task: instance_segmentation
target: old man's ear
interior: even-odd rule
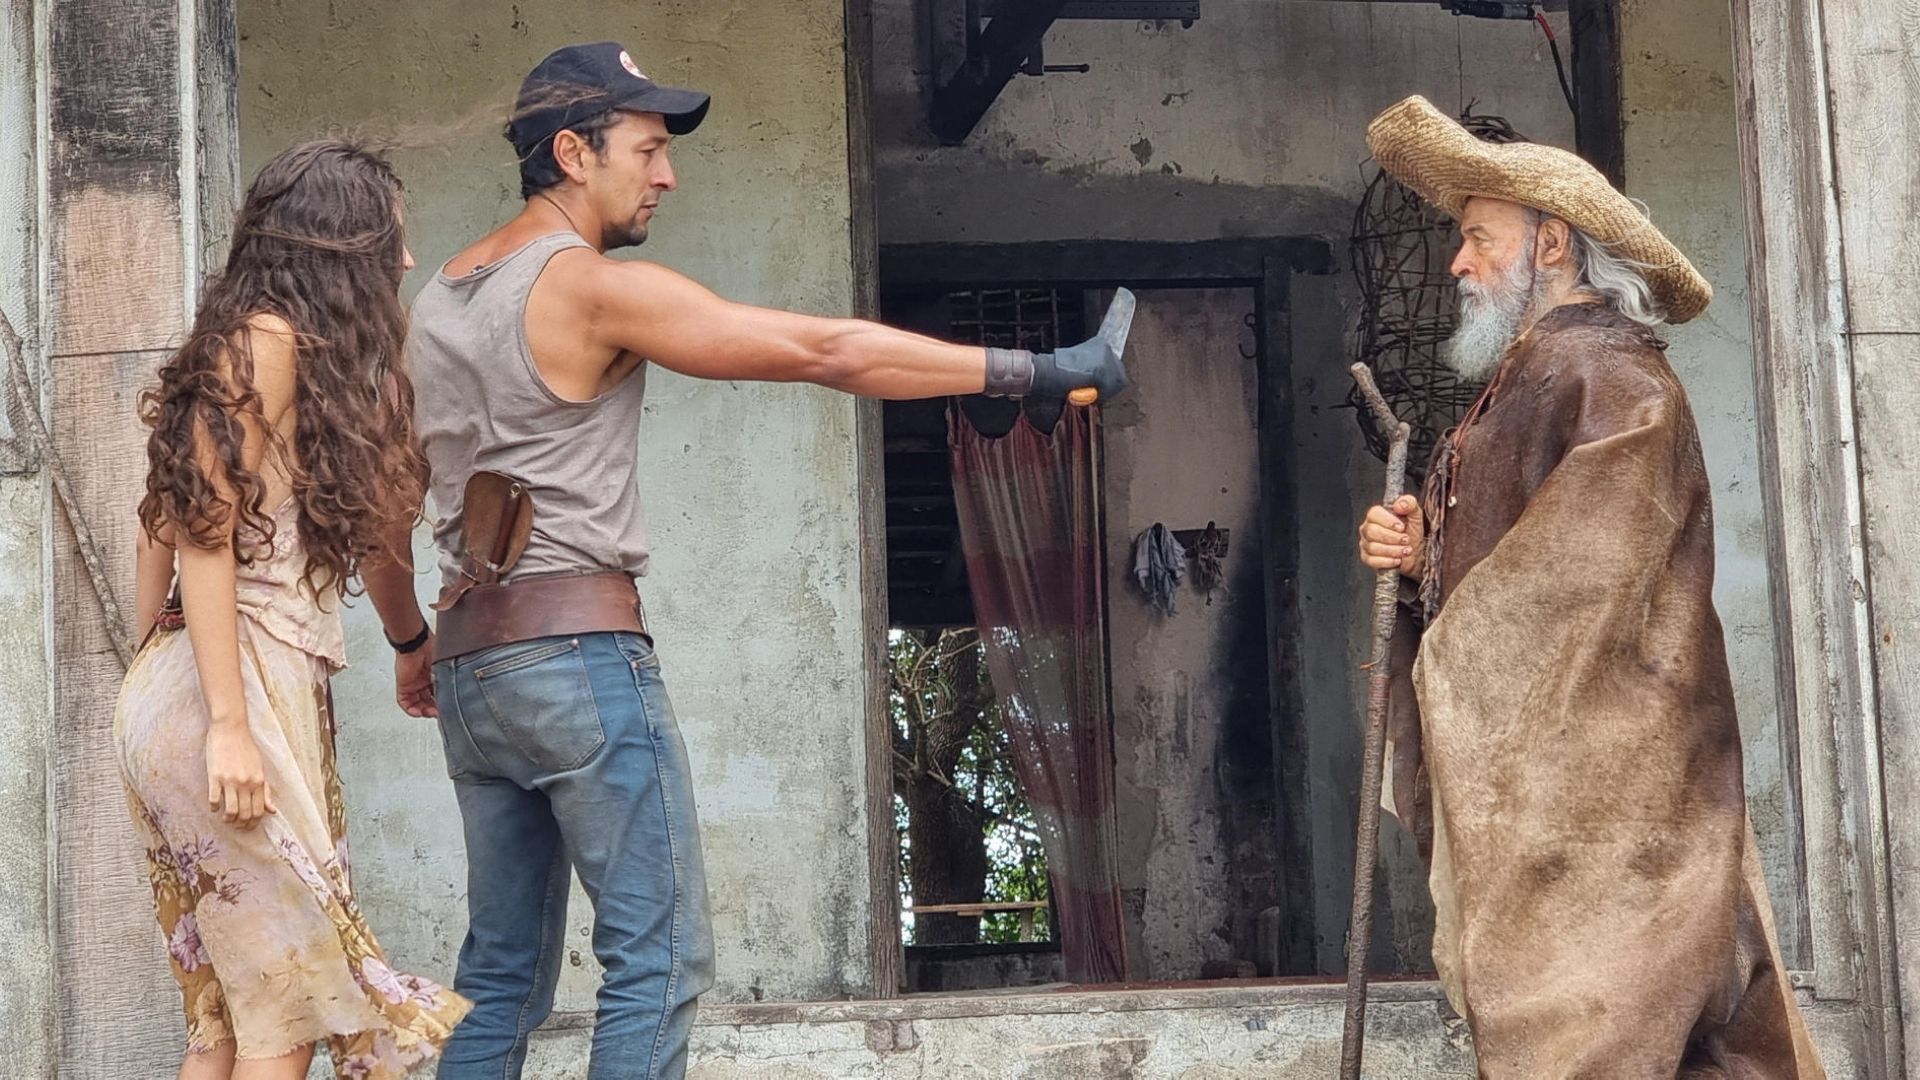
[[[1543,219],[1536,233],[1536,246],[1535,257],[1536,265],[1549,267],[1572,264],[1572,248],[1571,227],[1562,219],[1549,216]]]

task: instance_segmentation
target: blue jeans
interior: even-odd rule
[[[592,1041],[590,1079],[682,1077],[696,999],[713,981],[712,929],[688,763],[651,642],[635,633],[598,633],[525,641],[479,651],[436,665],[435,684],[446,758],[460,804],[468,858],[469,929],[460,954],[455,988],[475,1004],[444,1049],[440,1080],[514,1080],[521,1075],[531,1033],[550,1013],[563,956],[570,869],[577,873],[594,909],[593,951],[605,969]]]

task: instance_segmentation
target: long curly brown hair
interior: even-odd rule
[[[267,433],[269,457],[282,463],[299,506],[298,531],[309,560],[304,579],[313,590],[349,591],[363,564],[399,554],[385,551],[384,534],[393,524],[417,520],[426,470],[413,427],[413,390],[402,359],[408,322],[398,294],[405,259],[398,178],[384,157],[352,141],[320,140],[294,147],[268,162],[251,184],[237,218],[227,264],[207,285],[185,345],[159,370],[159,384],[141,397],[141,418],[151,428],[145,496],[138,511],[144,528],[156,537],[171,528],[175,541],[209,549],[228,541],[243,566],[271,547],[276,532],[264,477],[244,465],[245,414]],[[297,362],[293,445],[268,429],[253,379],[254,364],[245,330],[262,314],[282,318],[294,331]]]

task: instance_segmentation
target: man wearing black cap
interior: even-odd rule
[[[595,905],[594,949],[604,968],[589,1077],[682,1076],[695,998],[713,982],[713,949],[689,769],[633,583],[648,567],[637,437],[648,364],[707,379],[806,382],[864,396],[899,399],[971,394],[1113,395],[1127,386],[1114,334],[1045,355],[949,344],[871,323],[811,317],[728,302],[661,265],[606,258],[606,250],[643,243],[661,197],[677,187],[669,156],[672,137],[694,131],[709,110],[707,94],[655,85],[616,43],[561,48],[526,79],[506,134],[520,159],[524,210],[444,265],[416,299],[409,347],[444,581],[435,627],[422,619],[405,568],[368,572],[367,583],[395,649],[399,702],[412,715],[438,716],[467,836],[470,920],[455,987],[476,1006],[444,1051],[442,1079],[518,1077],[531,1031],[549,1012],[561,959],[570,866]]]

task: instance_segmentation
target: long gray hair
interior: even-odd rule
[[[1666,319],[1644,275],[1649,265],[1617,255],[1602,242],[1569,223],[1571,247],[1577,274],[1576,285],[1598,293],[1609,306],[1631,320],[1649,327],[1657,327],[1665,323]],[[1548,216],[1539,211],[1532,211],[1536,227]]]

